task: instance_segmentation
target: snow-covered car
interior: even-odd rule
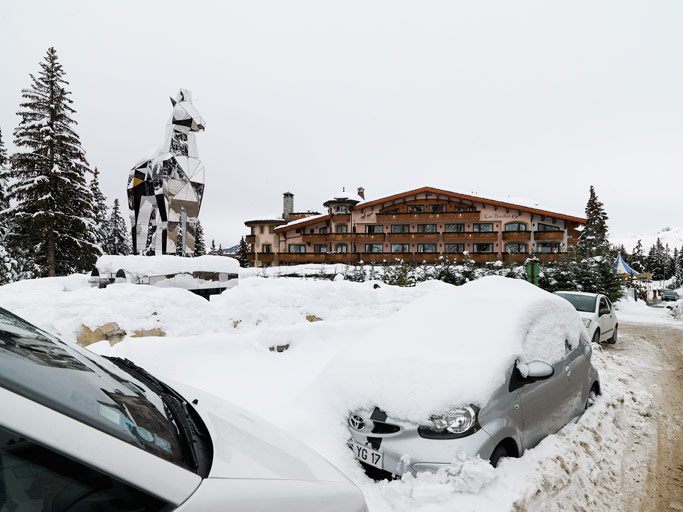
[[[445,469],[462,454],[487,460],[495,467],[503,456],[518,456],[581,415],[600,392],[600,377],[591,362],[592,349],[576,310],[562,299],[521,280],[489,277],[423,297],[399,311],[382,327],[351,347],[350,353],[339,355],[328,367],[332,382],[339,381],[339,393],[346,393],[348,405],[357,404],[348,417],[349,445],[354,456],[372,478],[390,478],[404,474]]]
[[[292,511],[367,511],[360,490],[313,450],[257,417],[210,394],[186,387],[168,385],[126,359],[100,357],[82,348],[61,341],[0,308],[0,510],[119,511]]]
[[[582,319],[587,332],[592,342],[597,343],[606,343],[613,344],[617,342],[618,328],[618,319],[613,305],[607,297],[601,294],[571,291],[557,291],[556,294],[567,300],[575,307]]]
[[[674,302],[679,300],[679,295],[677,291],[673,290],[666,290],[666,289],[661,291],[662,302],[663,301],[670,301]]]

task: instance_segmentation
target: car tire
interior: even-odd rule
[[[594,333],[592,340],[593,343],[600,343],[600,330],[601,329],[597,328]]]
[[[598,393],[594,385],[591,389],[587,398],[587,400],[585,406],[585,411],[589,408],[594,405],[596,398],[597,400]]]
[[[612,336],[609,340],[610,345],[611,344],[615,344],[617,340],[618,330],[618,325],[615,325]]]
[[[492,466],[496,468],[502,458],[509,456],[507,450],[503,444],[499,444],[494,450],[490,457],[489,461]]]

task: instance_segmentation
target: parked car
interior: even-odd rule
[[[618,319],[612,303],[606,296],[599,294],[571,291],[571,292],[559,291],[555,293],[569,301],[576,309],[582,318],[587,331],[592,342],[597,343],[606,343],[613,344],[617,342],[618,328]]]
[[[267,422],[214,396],[186,386],[168,385],[127,359],[101,357],[56,338],[0,308],[0,488],[0,510],[107,511],[272,511],[332,511],[359,512],[367,510],[360,490],[321,456]]]
[[[662,301],[676,301],[680,299],[679,295],[677,291],[664,289],[666,290],[661,290],[661,295]]]
[[[359,396],[359,403],[375,403],[375,407],[353,409],[348,419],[349,447],[368,475],[376,479],[391,479],[406,473],[433,472],[446,468],[462,454],[487,460],[495,467],[502,458],[518,456],[581,415],[600,392],[599,374],[591,362],[592,348],[575,311],[558,298],[527,283],[501,278],[487,278],[421,298],[388,319],[391,324],[372,332],[374,347],[362,340],[332,362],[328,370],[335,378],[349,368],[353,377],[346,386]],[[481,322],[494,311],[495,323],[490,333],[479,330]]]

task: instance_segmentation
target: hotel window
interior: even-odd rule
[[[383,211],[379,212],[382,214],[396,214],[400,213],[399,208],[390,208],[392,209],[387,209]]]
[[[475,208],[471,206],[457,206],[454,208],[454,212],[458,213],[467,212],[471,212],[476,211],[476,208]]]
[[[408,244],[392,244],[391,247],[391,252],[394,253],[406,253],[410,252],[410,245]]]
[[[408,213],[418,213],[416,214],[424,213],[424,206],[422,205],[408,205],[407,208]]]
[[[271,244],[262,244],[261,247],[261,252],[264,253],[271,253],[272,251],[272,249]]]
[[[348,252],[348,248],[347,244],[341,243],[335,245],[335,252],[340,253],[346,253]]]
[[[410,231],[410,226],[407,224],[393,224],[395,225],[391,225],[391,233],[409,233]]]
[[[523,243],[509,243],[505,245],[505,251],[508,253],[526,253],[527,251],[527,245]]]
[[[326,227],[320,227],[319,230],[319,234],[327,234],[328,232],[328,228]]]
[[[560,227],[548,224],[540,223],[538,223],[538,231],[560,231]]]
[[[348,233],[348,226],[345,224],[337,224],[335,227],[335,232],[338,233]]]
[[[527,227],[525,223],[517,222],[512,222],[505,224],[505,231],[511,232],[510,231],[516,232],[519,231],[526,231]]]
[[[458,233],[465,232],[465,224],[461,223],[457,223],[459,224],[445,224],[444,230],[449,233],[456,232]]]
[[[334,213],[339,214],[348,214],[349,212],[348,207],[345,205],[339,205],[334,208]]]
[[[376,225],[366,225],[366,233],[379,234],[383,233],[383,226],[378,224]]]
[[[473,252],[478,253],[489,253],[493,252],[493,244],[491,243],[477,243],[473,244]]]
[[[272,225],[268,225],[268,233],[271,233],[272,235],[273,231],[273,227]]]
[[[537,252],[542,253],[560,253],[560,243],[537,243]]]
[[[417,227],[417,231],[420,233],[436,233],[437,231],[437,225],[435,224],[418,224]]]
[[[433,205],[430,205],[429,209],[430,213],[442,213],[446,211],[446,206],[443,204],[437,204]]]
[[[417,244],[417,252],[420,253],[435,253],[437,252],[437,248],[436,244]]]
[[[445,252],[448,253],[463,253],[465,250],[465,244],[461,243],[449,243],[445,244]]]
[[[382,244],[366,244],[365,247],[365,252],[368,253],[381,253],[383,252],[383,248]]]
[[[260,234],[263,234],[264,232],[264,227],[262,224],[260,227]]]
[[[306,245],[304,244],[289,244],[288,249],[289,253],[305,253],[306,251]]]
[[[328,244],[314,244],[314,253],[327,253],[328,251]]]
[[[476,223],[474,224],[473,225],[473,231],[476,232],[493,232],[493,224],[491,223]]]

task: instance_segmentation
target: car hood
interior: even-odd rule
[[[168,382],[189,402],[198,400],[197,404],[193,406],[206,424],[213,442],[213,459],[208,478],[271,479],[282,480],[321,481],[347,483],[351,483],[343,474],[316,452],[280,429],[253,414],[214,395],[178,382]]]

